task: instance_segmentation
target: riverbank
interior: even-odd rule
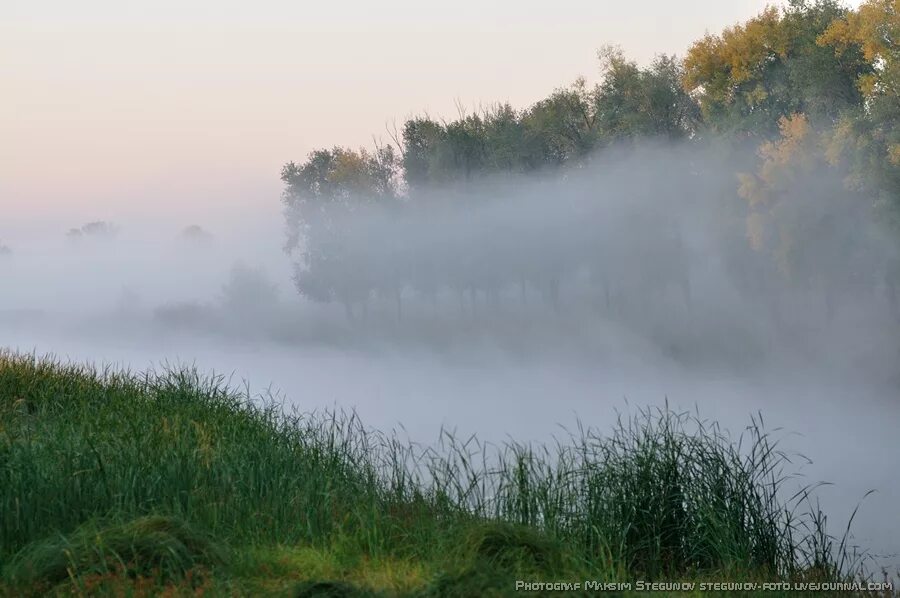
[[[553,447],[509,443],[495,447],[445,434],[429,448],[366,428],[353,414],[285,412],[279,404],[261,406],[216,378],[185,369],[137,374],[61,363],[4,352],[0,357],[0,583],[10,595],[80,594],[171,595],[410,595],[459,596],[516,594],[516,582],[761,581],[835,582],[863,575],[864,561],[828,532],[812,493],[787,504],[776,490],[789,465],[761,426],[751,426],[740,447],[712,425],[670,410],[640,411],[623,417],[612,430],[583,430]]]

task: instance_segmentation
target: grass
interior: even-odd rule
[[[368,429],[352,414],[285,412],[278,404],[257,404],[219,379],[185,369],[137,374],[62,363],[33,356],[0,352],[0,595],[71,595],[498,596],[513,594],[515,580],[843,580],[865,576],[861,559],[828,532],[809,488],[788,500],[782,496],[790,462],[756,420],[738,440],[694,416],[665,409],[622,416],[608,436],[584,427],[553,445],[488,445],[443,434],[434,447],[420,447]]]

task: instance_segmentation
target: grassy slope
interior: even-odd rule
[[[750,448],[740,453],[718,430],[672,412],[644,413],[620,423],[607,438],[585,431],[552,449],[512,444],[495,450],[445,437],[433,452],[364,429],[353,416],[284,414],[278,407],[258,408],[220,382],[186,371],[138,375],[59,364],[0,352],[0,592],[15,595],[58,593],[137,595],[208,593],[234,595],[412,595],[457,596],[513,594],[514,580],[709,580],[836,579],[856,573],[814,518],[799,520],[774,495],[783,460],[763,432],[751,429]]]

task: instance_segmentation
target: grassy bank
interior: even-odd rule
[[[779,489],[787,460],[759,426],[748,427],[740,446],[717,429],[685,414],[645,411],[620,420],[606,435],[585,429],[552,446],[486,446],[445,435],[430,449],[365,429],[353,415],[285,413],[278,405],[260,406],[218,380],[182,370],[137,375],[0,352],[0,591],[12,595],[68,594],[353,596],[357,595],[466,596],[515,594],[515,581],[785,580],[836,581],[860,574],[858,560],[824,530],[824,517],[804,495],[784,503]]]

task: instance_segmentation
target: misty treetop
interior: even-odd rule
[[[104,221],[93,221],[85,224],[78,228],[72,228],[67,233],[67,238],[72,241],[79,241],[83,239],[112,239],[118,234],[119,228],[114,224]]]
[[[392,143],[360,150],[338,147],[313,151],[304,163],[288,163],[282,170],[289,237],[286,249],[296,258],[296,288],[313,301],[343,303],[349,316],[375,296],[391,300],[402,318],[404,296],[428,297],[435,306],[442,295],[457,295],[460,309],[476,309],[478,294],[493,307],[514,296],[524,304],[535,293],[558,310],[561,288],[575,289],[597,307],[651,302],[689,311],[693,300],[692,280],[715,264],[746,297],[764,298],[775,289],[823,296],[830,316],[838,294],[869,294],[894,305],[900,281],[900,261],[895,242],[900,220],[900,0],[868,0],[852,11],[834,0],[791,0],[784,9],[768,8],[753,19],[697,41],[683,59],[665,55],[642,67],[611,46],[599,51],[603,75],[593,87],[583,78],[522,110],[502,103],[448,120],[416,115],[391,132]]]
[[[183,242],[198,247],[204,247],[212,245],[214,242],[214,236],[209,232],[199,225],[193,224],[182,229],[178,235],[178,239]]]

